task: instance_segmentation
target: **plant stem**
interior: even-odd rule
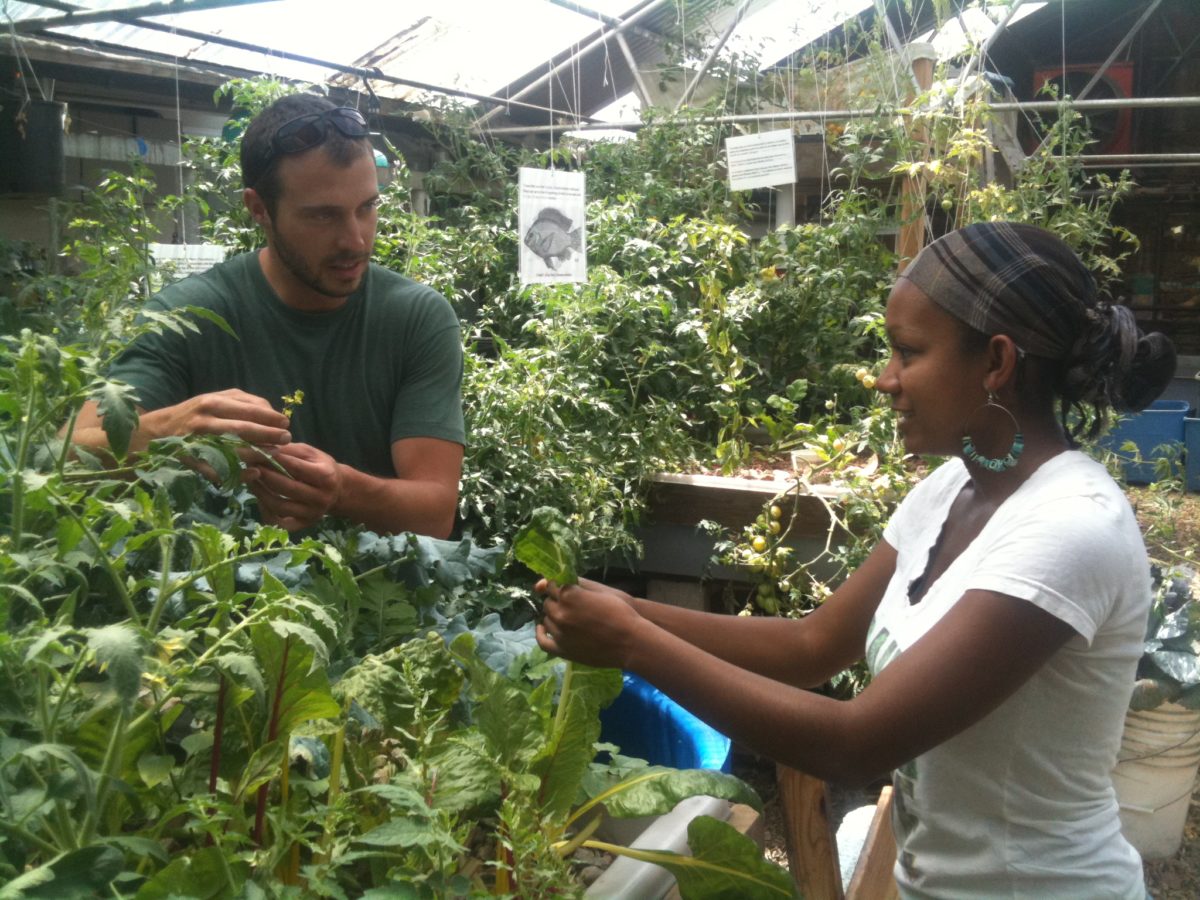
[[[217,706],[214,724],[214,738],[209,777],[209,792],[215,795],[218,779],[226,711],[226,699],[228,688],[228,681],[223,673],[218,676],[218,685]]]
[[[59,506],[80,528],[84,536],[96,551],[97,558],[108,575],[118,596],[130,620],[140,627],[143,623],[120,575],[115,569],[107,551],[93,531],[77,512],[56,492],[47,487],[47,493]]]
[[[268,742],[275,740],[277,736],[282,697],[284,691],[291,640],[290,636],[284,639],[283,649],[273,702],[267,737]],[[262,784],[258,791],[254,837],[258,846],[262,847],[269,782]]]
[[[146,627],[151,634],[157,632],[159,622],[167,600],[174,592],[168,593],[168,584],[170,576],[170,563],[173,555],[175,543],[175,534],[172,532],[159,537],[159,543],[161,559],[161,570],[159,586],[159,594],[148,618]]]
[[[314,863],[323,863],[329,860],[329,850],[333,837],[332,823],[334,806],[341,792],[340,782],[345,742],[345,726],[344,721],[335,734],[331,757],[331,765],[326,805],[328,810],[325,827],[319,843],[320,849],[313,857]],[[350,704],[348,699],[344,709],[344,714],[348,713]]]
[[[59,847],[47,841],[24,827],[0,818],[0,830],[18,840],[36,847],[48,856],[53,857],[58,856],[61,851]]]
[[[124,703],[119,708],[119,714],[112,730],[101,769],[94,805],[88,812],[81,832],[83,836],[82,844],[86,845],[91,842],[97,827],[102,819],[105,806],[123,759],[123,751],[126,733],[125,727],[127,715]]]
[[[11,505],[11,532],[14,551],[21,551],[24,541],[24,492],[23,472],[28,454],[29,442],[32,430],[31,423],[33,414],[36,390],[32,384],[27,397],[26,407],[23,416],[23,426],[20,432],[17,452],[13,462],[11,485],[12,496]]]
[[[561,732],[566,717],[573,675],[573,664],[569,659],[565,664],[563,680],[553,728],[553,732],[556,736]]]

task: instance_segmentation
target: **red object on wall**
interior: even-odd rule
[[[1085,114],[1097,142],[1088,146],[1088,154],[1129,154],[1132,149],[1132,108],[1089,110]],[[1058,86],[1058,97],[1069,95],[1076,98],[1100,68],[1100,64],[1079,64],[1035,70],[1033,74],[1033,100],[1049,99],[1041,90],[1046,84],[1052,82]],[[1084,100],[1118,99],[1133,97],[1134,63],[1126,61],[1112,63]],[[1052,114],[1042,116],[1048,122],[1054,118]]]

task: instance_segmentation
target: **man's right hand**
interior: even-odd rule
[[[201,394],[175,405],[147,412],[139,409],[139,424],[131,439],[130,451],[143,451],[151,440],[162,437],[204,434],[232,434],[256,445],[270,447],[289,443],[291,439],[289,418],[273,408],[266,399],[238,389],[229,389],[223,391]],[[77,418],[72,438],[75,443],[98,449],[106,448],[108,443],[96,402],[88,401],[83,406]]]
[[[256,445],[271,446],[289,443],[291,439],[289,419],[263,398],[238,389],[228,389],[223,391],[198,395],[172,407],[167,407],[140,415],[138,433],[145,433],[147,442],[158,437],[209,434],[232,434]]]

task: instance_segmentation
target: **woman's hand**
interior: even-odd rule
[[[563,588],[542,578],[533,590],[545,596],[542,621],[536,628],[536,639],[543,650],[587,665],[612,668],[627,668],[639,629],[650,624],[636,613],[634,598],[626,593],[587,579],[581,579],[578,584]]]

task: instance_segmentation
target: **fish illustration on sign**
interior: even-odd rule
[[[531,251],[542,259],[551,270],[556,270],[561,262],[570,259],[573,253],[582,251],[582,239],[581,228],[571,229],[572,220],[557,209],[550,207],[544,207],[524,235],[524,243]]]

